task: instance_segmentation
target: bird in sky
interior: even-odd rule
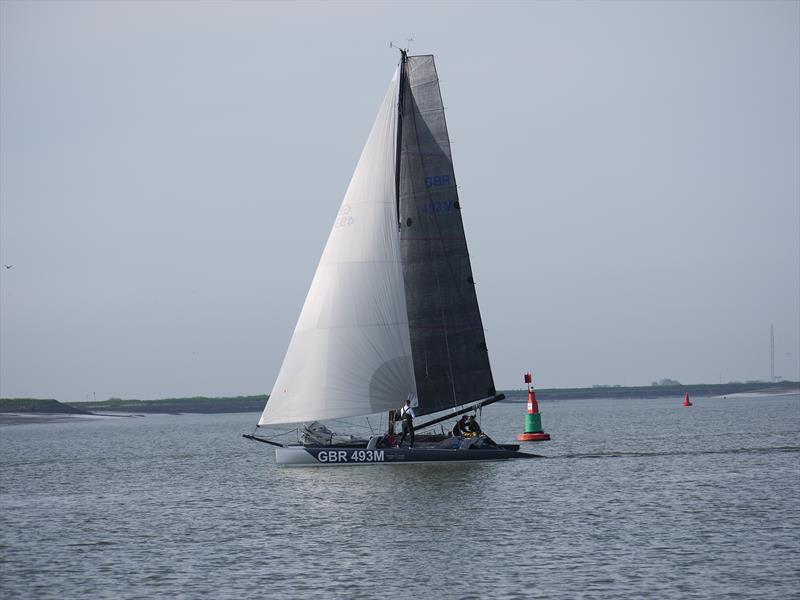
[[[10,269],[14,266],[12,265],[4,265],[6,269]]]

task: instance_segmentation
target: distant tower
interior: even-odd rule
[[[770,382],[775,382],[775,371],[774,348],[774,327],[772,323],[770,329]]]

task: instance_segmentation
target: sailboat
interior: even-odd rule
[[[252,434],[243,437],[275,445],[278,465],[299,466],[479,461],[532,457],[513,445],[499,445],[483,434],[467,437],[439,434],[417,435],[412,447],[399,447],[389,434],[358,438],[336,435],[320,422],[389,411],[389,426],[393,431],[398,409],[409,399],[415,413],[415,432],[456,416],[478,410],[505,397],[495,390],[464,230],[438,76],[432,55],[413,56],[401,49],[400,62],[393,75],[329,235],[280,370],[257,427],[305,423],[302,440],[290,445]],[[439,414],[437,418],[418,424],[422,416]]]

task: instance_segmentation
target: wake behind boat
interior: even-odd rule
[[[498,445],[484,434],[423,436],[415,433],[504,398],[495,390],[465,235],[438,77],[432,55],[410,56],[402,50],[400,63],[390,83],[330,233],[276,381],[257,426],[332,420],[390,411],[386,435],[335,441],[333,431],[328,440],[305,436],[298,444],[286,445],[254,434],[245,437],[275,445],[277,464],[291,466],[374,464],[500,460],[534,456],[519,452],[517,446]],[[408,448],[392,439],[396,408],[405,401],[411,413],[402,415],[411,436]],[[440,416],[420,425],[417,418],[434,413]]]

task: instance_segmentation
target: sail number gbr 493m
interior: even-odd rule
[[[369,450],[322,450],[317,453],[316,458],[319,462],[326,463],[335,463],[356,462],[360,463],[369,462],[384,462],[384,450]]]

